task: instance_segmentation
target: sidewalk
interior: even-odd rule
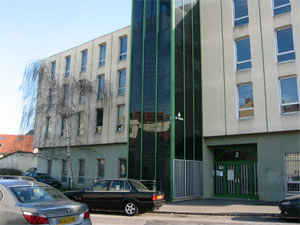
[[[158,213],[163,213],[186,214],[205,215],[240,216],[249,216],[272,217],[280,217],[280,212],[277,202],[268,202],[256,200],[242,200],[228,199],[206,198],[201,199],[168,202],[159,209],[154,212]]]

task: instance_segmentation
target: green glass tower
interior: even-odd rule
[[[199,0],[133,0],[132,20],[131,55],[130,91],[129,99],[128,156],[127,177],[142,180],[155,180],[159,184],[159,188],[165,192],[168,198],[172,200],[173,186],[174,160],[178,159],[196,161],[202,161],[202,121],[201,98],[200,27],[200,11]]]

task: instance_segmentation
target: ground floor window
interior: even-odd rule
[[[101,179],[104,178],[105,172],[105,159],[100,159],[96,160],[98,161],[98,168],[97,179]]]
[[[286,181],[286,187],[287,193],[300,193],[300,153],[289,153],[291,154],[286,154],[285,157],[286,175],[285,173]]]
[[[119,158],[119,178],[125,178],[126,176],[126,160],[125,158],[121,158],[120,160]]]
[[[84,183],[85,169],[85,160],[83,159],[79,159],[79,172],[78,179],[78,183],[82,183],[80,184]]]
[[[50,175],[51,177],[52,171],[52,160],[47,160],[47,171],[48,175]]]
[[[67,180],[67,160],[62,160],[62,182],[66,182]]]

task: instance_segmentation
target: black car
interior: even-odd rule
[[[36,180],[40,182],[45,183],[52,186],[56,188],[60,188],[61,186],[61,182],[58,181],[53,178],[49,175],[45,173],[38,173],[32,172],[34,173],[26,173],[26,176],[32,177],[36,179]]]
[[[140,182],[138,180],[130,179],[106,179],[98,181],[92,185],[88,188],[80,191],[74,191],[64,192],[65,195],[72,200],[78,201],[87,204],[90,209],[118,210],[123,210],[126,215],[132,216],[140,212],[152,211],[152,210],[160,208],[164,204],[165,200],[164,199],[165,197],[163,193],[154,191],[151,191]]]
[[[294,196],[288,197],[281,201],[279,205],[279,208],[281,212],[281,216],[282,218],[291,219],[297,218],[300,219],[300,195],[298,195]]]

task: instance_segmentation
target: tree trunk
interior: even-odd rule
[[[74,186],[73,173],[71,159],[71,155],[70,138],[70,133],[69,122],[70,121],[66,120],[66,131],[67,147],[66,145],[67,149],[68,166],[69,171],[70,183],[71,190],[72,189],[74,189]]]

